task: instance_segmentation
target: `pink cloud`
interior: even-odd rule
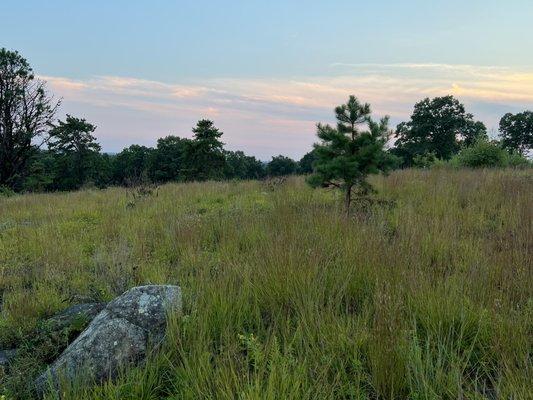
[[[264,159],[279,153],[297,157],[308,151],[315,138],[315,122],[333,122],[333,107],[345,101],[349,94],[354,94],[363,101],[371,103],[376,116],[389,115],[396,121],[408,118],[415,102],[425,97],[453,94],[473,107],[481,109],[482,104],[493,104],[512,109],[532,107],[533,103],[533,72],[512,68],[437,64],[371,64],[355,65],[335,64],[334,69],[343,69],[339,75],[310,77],[294,79],[206,79],[200,83],[169,83],[126,77],[103,76],[86,79],[71,79],[60,77],[42,77],[55,95],[63,97],[63,111],[86,117],[98,126],[97,135],[106,151],[118,151],[123,147],[136,142],[153,145],[157,138],[172,133],[182,136],[190,135],[190,129],[199,118],[210,118],[225,131],[224,139],[230,148],[240,148]],[[481,116],[491,128],[501,115],[490,115],[485,112]]]

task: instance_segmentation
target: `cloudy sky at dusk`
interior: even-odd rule
[[[264,160],[280,153],[298,158],[310,149],[315,139],[315,122],[333,122],[332,108],[352,94],[372,104],[375,117],[389,114],[393,125],[408,117],[415,102],[425,97],[453,94],[494,133],[503,113],[533,109],[533,2],[529,0],[493,0],[315,1],[188,1],[82,0],[23,1],[1,0],[0,46],[17,50],[28,59],[38,75],[47,81],[50,91],[63,99],[61,111],[85,118],[99,126],[95,134],[105,151],[115,152],[132,143],[155,146],[156,138],[171,134],[190,137],[191,128],[199,118],[211,118],[224,133],[223,138],[229,149],[241,149]]]

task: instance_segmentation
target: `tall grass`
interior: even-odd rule
[[[162,350],[150,356],[144,365],[125,371],[118,380],[94,388],[64,387],[63,399],[435,399],[527,398],[532,394],[533,301],[532,256],[533,176],[530,171],[405,170],[373,179],[381,197],[389,202],[355,210],[350,221],[343,217],[338,193],[308,188],[300,177],[273,188],[258,182],[238,182],[165,185],[154,195],[127,207],[128,199],[123,189],[17,196],[0,200],[0,290],[2,301],[0,340],[2,348],[17,345],[33,331],[38,322],[73,303],[91,300],[109,300],[131,286],[150,283],[172,283],[181,285],[185,297],[183,316],[170,315],[168,335]],[[23,383],[33,377],[16,365],[17,379],[7,375],[2,381],[8,398],[21,397]]]

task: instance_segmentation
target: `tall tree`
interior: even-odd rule
[[[65,121],[58,121],[58,124],[50,132],[50,136],[49,149],[53,152],[58,155],[58,162],[61,172],[58,176],[72,183],[66,188],[71,189],[70,185],[75,188],[84,184],[90,176],[92,178],[98,174],[96,170],[98,163],[97,157],[101,148],[92,134],[97,127],[83,119],[77,118],[68,114]]]
[[[50,131],[50,137],[49,148],[52,150],[64,153],[75,153],[80,155],[92,151],[100,151],[101,147],[96,141],[96,138],[91,134],[96,130],[96,126],[88,122],[84,119],[77,118],[67,114],[65,122],[59,120],[57,125]]]
[[[317,124],[317,134],[321,142],[314,145],[316,160],[314,164],[314,174],[308,178],[308,183],[314,187],[333,187],[343,190],[345,197],[345,211],[348,216],[354,190],[357,190],[358,194],[364,196],[372,192],[373,188],[367,180],[368,175],[387,171],[394,163],[394,157],[384,150],[384,146],[389,136],[388,117],[384,117],[379,122],[375,122],[370,118],[371,111],[369,103],[360,103],[356,97],[350,96],[347,103],[334,108],[338,127],[334,128],[329,125]],[[368,130],[361,131],[360,127],[368,127]]]
[[[211,120],[201,119],[193,129],[194,137],[187,148],[185,156],[187,165],[185,172],[187,180],[197,180],[220,179],[224,177],[225,159],[223,148],[223,144],[220,140],[223,133],[216,128]]]
[[[525,154],[533,148],[533,111],[525,111],[517,114],[506,113],[501,119],[499,125],[499,129],[501,134],[502,144],[505,148],[516,151],[523,155]]]
[[[263,177],[265,173],[264,168],[262,163],[254,157],[245,155],[242,151],[225,151],[226,165],[226,170],[225,177],[232,179],[258,179]]]
[[[298,172],[304,174],[308,174],[313,172],[313,165],[316,160],[316,153],[314,149],[307,153],[299,160],[298,165]]]
[[[472,145],[479,141],[485,140],[485,141],[489,140],[486,127],[483,122],[480,121],[468,120],[465,125],[461,133],[460,142],[462,145],[467,147]]]
[[[170,181],[176,181],[184,179],[185,157],[186,149],[189,147],[191,140],[171,135],[158,139],[156,148],[150,154],[148,161],[148,175],[151,180],[155,182],[162,183]]]
[[[396,132],[397,140],[395,146],[395,153],[403,157],[406,164],[411,165],[414,156],[433,152],[438,158],[448,159],[459,150],[462,143],[467,145],[473,143],[481,136],[486,136],[486,128],[482,122],[474,121],[472,114],[466,113],[464,105],[451,95],[432,99],[427,98],[415,104],[410,121],[400,123],[397,127]]]
[[[124,149],[114,157],[112,161],[113,168],[113,180],[117,183],[121,184],[134,183],[138,183],[146,179],[148,164],[151,153],[153,150],[147,147],[139,145],[132,145]]]
[[[28,162],[27,168],[27,172],[22,189],[28,192],[43,192],[52,188],[54,182],[56,166],[55,167],[56,160],[53,153],[47,150],[37,150]]]
[[[266,167],[266,171],[269,176],[284,176],[293,174],[297,172],[297,168],[298,166],[297,162],[290,158],[282,155],[279,155],[271,158],[273,159],[268,163]]]
[[[17,51],[10,51],[3,48],[0,51],[0,186],[4,185],[16,189],[20,189],[27,167],[28,161],[37,149],[46,139],[46,135],[52,123],[59,102],[54,102],[52,97],[46,91],[45,83],[35,78],[33,71],[28,62]]]

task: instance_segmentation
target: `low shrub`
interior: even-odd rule
[[[439,160],[436,156],[434,152],[429,152],[427,153],[421,154],[414,156],[413,161],[413,166],[417,168],[429,168],[433,166]]]
[[[530,167],[532,166],[532,162],[525,157],[518,153],[514,152],[510,153],[508,153],[507,157],[508,165],[509,167],[518,168],[525,168]]]
[[[503,167],[507,166],[508,160],[508,153],[496,143],[483,140],[479,140],[471,146],[464,148],[454,157],[459,166],[472,168],[495,167]]]
[[[1,186],[0,184],[0,197],[9,197],[15,195],[15,192],[8,188],[9,187]]]

